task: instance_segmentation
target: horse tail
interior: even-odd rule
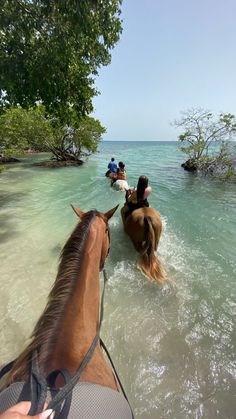
[[[156,281],[161,283],[166,280],[166,274],[164,269],[161,263],[157,257],[154,252],[157,248],[161,232],[156,232],[153,226],[151,217],[147,216],[144,216],[145,240],[140,251],[138,262],[138,266],[145,275],[151,280]]]

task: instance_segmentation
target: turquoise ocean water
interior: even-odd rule
[[[69,203],[87,210],[94,208],[104,211],[124,202],[124,193],[113,191],[104,175],[111,156],[126,163],[129,186],[135,186],[140,174],[148,175],[153,190],[149,203],[161,213],[165,226],[158,252],[169,276],[169,285],[161,287],[149,282],[136,267],[137,256],[128,237],[124,234],[119,209],[110,221],[112,245],[106,267],[109,278],[106,294],[105,313],[102,336],[108,346],[137,418],[170,419],[201,418],[235,418],[236,370],[236,332],[235,328],[236,306],[236,184],[224,184],[187,173],[180,166],[184,158],[174,142],[102,142],[99,153],[91,157],[87,163],[78,168],[46,169],[31,166],[32,161],[41,159],[46,156],[40,155],[24,158],[20,164],[9,166],[0,178],[0,364],[11,360],[23,347],[37,319],[44,307],[47,295],[55,278],[59,253],[77,221]]]

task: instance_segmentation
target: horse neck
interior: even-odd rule
[[[73,373],[82,361],[97,331],[99,320],[100,291],[99,274],[100,263],[102,248],[102,240],[99,239],[99,230],[98,225],[93,224],[90,229],[88,240],[84,250],[84,254],[83,261],[81,265],[80,274],[75,286],[74,290],[67,302],[62,322],[50,355],[47,362],[48,370],[59,368],[66,368]]]
[[[91,217],[88,234],[84,244],[79,249],[78,254],[75,258],[73,270],[68,262],[72,256],[69,251],[66,250],[66,246],[70,249],[72,243],[76,243],[76,234],[81,230],[75,229],[67,243],[64,249],[58,275],[53,288],[50,294],[48,303],[34,330],[31,342],[21,354],[18,358],[8,378],[7,385],[14,381],[28,378],[33,353],[37,352],[39,356],[39,362],[41,371],[46,373],[54,369],[61,368],[66,368],[73,373],[81,362],[96,332],[97,325],[99,320],[99,305],[100,295],[99,272],[101,255],[102,253],[101,226],[103,222],[100,217]]]

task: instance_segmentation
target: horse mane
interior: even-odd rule
[[[58,330],[69,299],[73,293],[76,283],[79,279],[86,243],[90,229],[91,224],[95,217],[101,214],[96,210],[91,210],[84,215],[82,220],[77,225],[65,245],[61,253],[58,271],[55,282],[49,295],[47,304],[42,314],[38,320],[31,336],[31,342],[19,356],[16,360],[7,380],[7,385],[17,380],[28,380],[32,356],[36,350],[40,358],[40,368],[42,373],[46,371],[47,360],[54,345]]]

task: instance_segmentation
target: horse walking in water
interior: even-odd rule
[[[139,208],[134,210],[130,213],[126,203],[121,210],[122,218],[125,232],[128,234],[137,252],[139,253],[138,266],[145,275],[151,280],[163,283],[166,279],[166,273],[161,263],[154,252],[157,250],[162,230],[162,223],[160,215],[154,208],[146,207]]]
[[[115,180],[116,176],[116,174],[108,170],[105,175],[107,178],[111,179],[111,186],[117,191],[121,191],[123,192],[129,189],[129,186],[126,180],[120,180],[122,179]]]
[[[72,207],[81,220],[66,243],[63,250],[56,280],[50,293],[46,307],[38,321],[33,332],[31,342],[16,360],[8,367],[9,371],[4,384],[4,389],[0,394],[0,412],[4,411],[17,402],[23,400],[30,400],[32,404],[29,414],[33,415],[43,410],[46,397],[50,399],[48,407],[54,410],[58,418],[119,418],[133,418],[128,402],[121,392],[122,386],[115,376],[110,365],[104,357],[102,349],[103,343],[99,337],[100,325],[103,309],[100,305],[100,290],[99,273],[103,267],[110,248],[110,239],[108,222],[118,206],[104,214],[94,210],[85,213],[78,208]],[[51,394],[50,398],[48,392],[49,387]]]

